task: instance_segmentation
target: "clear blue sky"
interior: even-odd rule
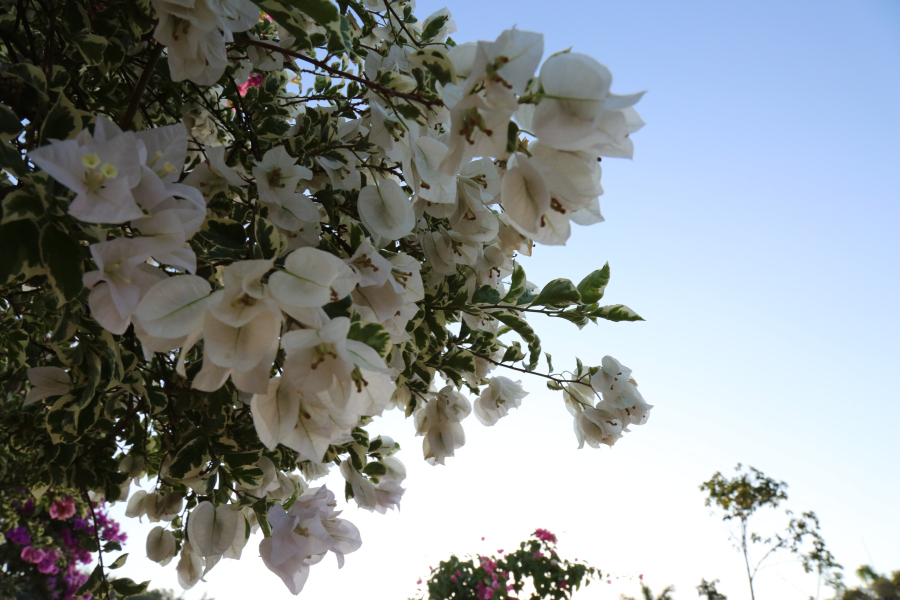
[[[559,276],[576,280],[609,260],[613,273],[606,300],[630,305],[647,323],[602,325],[581,331],[556,324],[540,333],[557,366],[572,364],[574,354],[593,364],[609,353],[633,369],[646,399],[656,406],[648,425],[636,429],[610,451],[576,450],[570,420],[559,398],[537,381],[524,382],[535,392],[519,411],[490,430],[469,418],[467,443],[445,467],[430,468],[421,461],[421,442],[398,414],[380,427],[401,441],[410,476],[401,514],[369,515],[351,508],[345,515],[360,526],[365,544],[339,574],[330,562],[313,568],[304,597],[403,599],[414,593],[416,578],[451,552],[495,552],[542,526],[560,533],[563,554],[585,559],[620,576],[613,584],[590,588],[575,598],[617,598],[620,591],[636,595],[638,573],[656,589],[675,582],[678,598],[693,598],[699,578],[720,578],[730,600],[748,599],[738,555],[730,550],[726,529],[703,509],[698,484],[741,460],[790,483],[791,508],[818,512],[828,545],[850,572],[865,561],[884,571],[900,568],[900,392],[900,320],[897,316],[900,245],[900,3],[891,1],[619,2],[569,0],[501,2],[463,0],[449,5],[459,28],[457,42],[493,38],[509,25],[545,33],[545,55],[568,47],[592,55],[612,69],[616,93],[650,90],[637,107],[648,124],[635,138],[635,161],[605,159],[602,207],[607,223],[577,230],[566,249],[539,248],[525,268],[538,284]],[[241,563],[222,563],[188,597],[206,593],[224,600],[263,590],[272,598],[290,597],[276,578],[264,569],[251,543]],[[761,598],[806,600],[816,589],[795,563],[778,561],[760,575]],[[131,573],[173,587],[173,567]],[[445,3],[420,0],[416,14],[422,19]],[[135,527],[130,551],[142,557],[143,528]]]

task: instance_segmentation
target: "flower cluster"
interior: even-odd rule
[[[583,584],[588,585],[592,579],[601,577],[600,571],[583,563],[569,561],[560,558],[555,548],[556,536],[545,529],[538,529],[529,540],[522,542],[517,550],[504,555],[503,550],[498,550],[498,556],[479,556],[475,559],[461,560],[455,556],[441,562],[437,569],[432,569],[427,584],[427,593],[421,596],[433,600],[448,600],[456,598],[476,598],[480,600],[515,600],[529,582],[535,588],[531,598],[551,598],[558,600],[567,598]]]
[[[0,583],[0,595],[28,592],[37,597],[45,597],[54,600],[89,600],[91,594],[77,595],[78,590],[87,581],[88,575],[81,569],[94,561],[88,548],[98,539],[103,543],[119,544],[126,540],[126,535],[120,531],[119,524],[108,516],[105,505],[92,506],[79,503],[70,495],[53,497],[49,493],[37,501],[30,498],[22,502],[25,491],[21,489],[18,494],[7,494],[4,500],[9,500],[14,513],[3,515],[3,521],[15,517],[21,524],[8,530],[3,535],[6,544],[0,544],[0,558],[6,566],[6,579]],[[95,531],[92,519],[96,519],[99,532]]]
[[[588,56],[566,50],[545,58],[542,34],[510,28],[491,41],[456,44],[449,36],[457,28],[446,8],[418,21],[411,0],[291,3],[241,0],[153,0],[147,5],[110,0],[88,14],[89,25],[41,6],[26,43],[47,53],[38,66],[0,52],[15,93],[0,99],[0,166],[16,179],[2,180],[3,266],[1,356],[11,375],[2,391],[24,402],[1,410],[16,447],[30,447],[42,460],[33,474],[23,458],[0,452],[3,469],[35,491],[71,486],[108,501],[128,500],[126,515],[158,523],[146,540],[147,556],[162,565],[174,560],[182,587],[194,585],[224,558],[239,559],[252,531],[263,532],[263,561],[297,594],[313,565],[331,550],[340,562],[361,543],[355,527],[339,518],[333,494],[309,484],[336,466],[345,482],[345,498],[380,514],[400,506],[406,473],[395,442],[368,429],[388,409],[410,416],[429,464],[443,464],[465,445],[464,423],[472,411],[482,425],[493,426],[524,401],[525,386],[505,371],[541,375],[573,414],[578,446],[616,443],[628,426],[646,423],[650,411],[628,369],[612,358],[558,373],[527,318],[533,312],[575,324],[642,320],[624,304],[600,306],[611,274],[607,264],[577,283],[561,278],[540,286],[528,281],[518,256],[530,256],[536,244],[565,245],[575,225],[600,223],[601,157],[632,157],[632,134],[644,125],[634,108],[642,94],[614,95],[609,69]],[[484,562],[481,599],[499,593],[506,573]],[[63,557],[35,548],[19,559],[49,570]],[[71,519],[78,508],[63,497],[47,507],[52,519]],[[102,595],[111,585],[99,575],[85,590]],[[130,490],[143,476],[155,480],[151,488]],[[540,561],[548,550],[535,547],[526,558]]]

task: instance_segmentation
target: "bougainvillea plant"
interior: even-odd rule
[[[545,529],[538,528],[529,539],[520,543],[518,549],[508,553],[498,549],[497,555],[461,559],[454,555],[431,571],[424,588],[417,598],[421,600],[539,600],[553,599],[560,600],[571,598],[573,592],[602,576],[599,570],[583,562],[561,559],[556,550],[557,537]]]
[[[23,486],[36,497],[49,490],[70,490],[76,497],[128,502],[127,515],[160,523],[147,538],[147,556],[162,564],[173,560],[182,586],[191,588],[223,558],[238,559],[251,532],[262,530],[261,559],[296,595],[316,563],[333,551],[339,564],[362,544],[359,530],[340,517],[334,493],[310,483],[335,466],[346,481],[344,495],[363,509],[382,512],[399,506],[406,472],[394,441],[373,431],[385,410],[402,410],[423,440],[423,456],[431,464],[442,464],[465,444],[463,420],[471,414],[490,427],[523,401],[525,374],[557,391],[572,416],[578,446],[613,445],[630,426],[646,423],[650,411],[627,367],[608,355],[556,372],[527,316],[538,313],[579,329],[599,321],[637,321],[641,317],[622,304],[603,305],[610,267],[577,260],[581,281],[530,282],[519,259],[541,245],[563,245],[574,227],[600,223],[601,157],[632,157],[632,134],[644,125],[634,107],[643,94],[614,95],[610,70],[590,57],[567,49],[545,57],[543,35],[512,28],[490,41],[454,43],[455,23],[445,8],[420,21],[408,0],[16,0],[0,7],[0,170],[0,484]],[[79,594],[110,595],[104,557]],[[144,476],[151,484],[131,494],[131,481]]]
[[[83,502],[70,495],[58,495],[50,492],[36,500],[23,488],[6,487],[0,490],[0,561],[3,570],[0,579],[0,598],[45,598],[55,600],[88,600],[91,594],[77,595],[78,591],[90,576],[82,569],[93,562],[92,551],[96,551],[101,545],[110,551],[118,551],[126,540],[126,534],[120,531],[119,524],[108,516],[106,503]],[[110,565],[113,569],[125,563],[123,559],[116,565]]]

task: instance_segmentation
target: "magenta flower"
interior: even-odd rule
[[[27,546],[20,552],[20,558],[28,563],[38,564],[45,559],[45,552],[39,549],[35,549],[31,546]]]
[[[74,499],[70,494],[64,498],[56,501],[52,504],[49,511],[51,518],[59,520],[65,520],[75,516],[75,503]]]
[[[263,81],[263,77],[260,73],[252,76],[248,78],[247,82],[237,85],[238,90],[240,95],[245,96],[250,87],[260,87]]]
[[[29,545],[32,541],[25,527],[20,526],[7,532],[5,535],[7,539],[19,545]]]
[[[548,542],[553,543],[557,543],[557,537],[546,529],[538,528],[533,535],[539,539]]]

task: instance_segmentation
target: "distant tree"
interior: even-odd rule
[[[663,590],[659,595],[654,598],[653,593],[649,587],[645,584],[641,583],[642,600],[674,600],[672,594],[675,590],[674,586],[670,585]],[[636,600],[635,598],[622,596],[622,600]]]
[[[864,587],[843,590],[843,594],[839,596],[840,600],[900,600],[900,571],[894,571],[890,576],[877,574],[869,565],[864,565],[857,570],[857,574],[864,583]]]
[[[698,595],[702,597],[706,597],[707,600],[727,600],[726,596],[717,591],[716,586],[719,580],[714,580],[708,583],[705,579],[701,579],[701,584],[697,586]]]
[[[798,556],[802,566],[807,573],[815,570],[819,577],[819,588],[823,579],[837,591],[842,589],[840,566],[834,559],[821,536],[819,520],[813,511],[805,512],[794,518],[792,510],[785,511],[789,519],[784,531],[764,537],[750,529],[749,521],[760,509],[777,507],[788,498],[786,491],[788,486],[785,482],[772,479],[753,467],[743,468],[740,462],[735,469],[738,475],[728,479],[719,472],[700,486],[701,491],[707,492],[706,506],[721,509],[723,521],[739,523],[739,531],[733,535],[735,547],[743,554],[751,596],[755,600],[754,580],[764,562],[779,550],[787,550]],[[754,547],[759,547],[759,552],[753,552]],[[817,588],[816,599],[820,595]]]

